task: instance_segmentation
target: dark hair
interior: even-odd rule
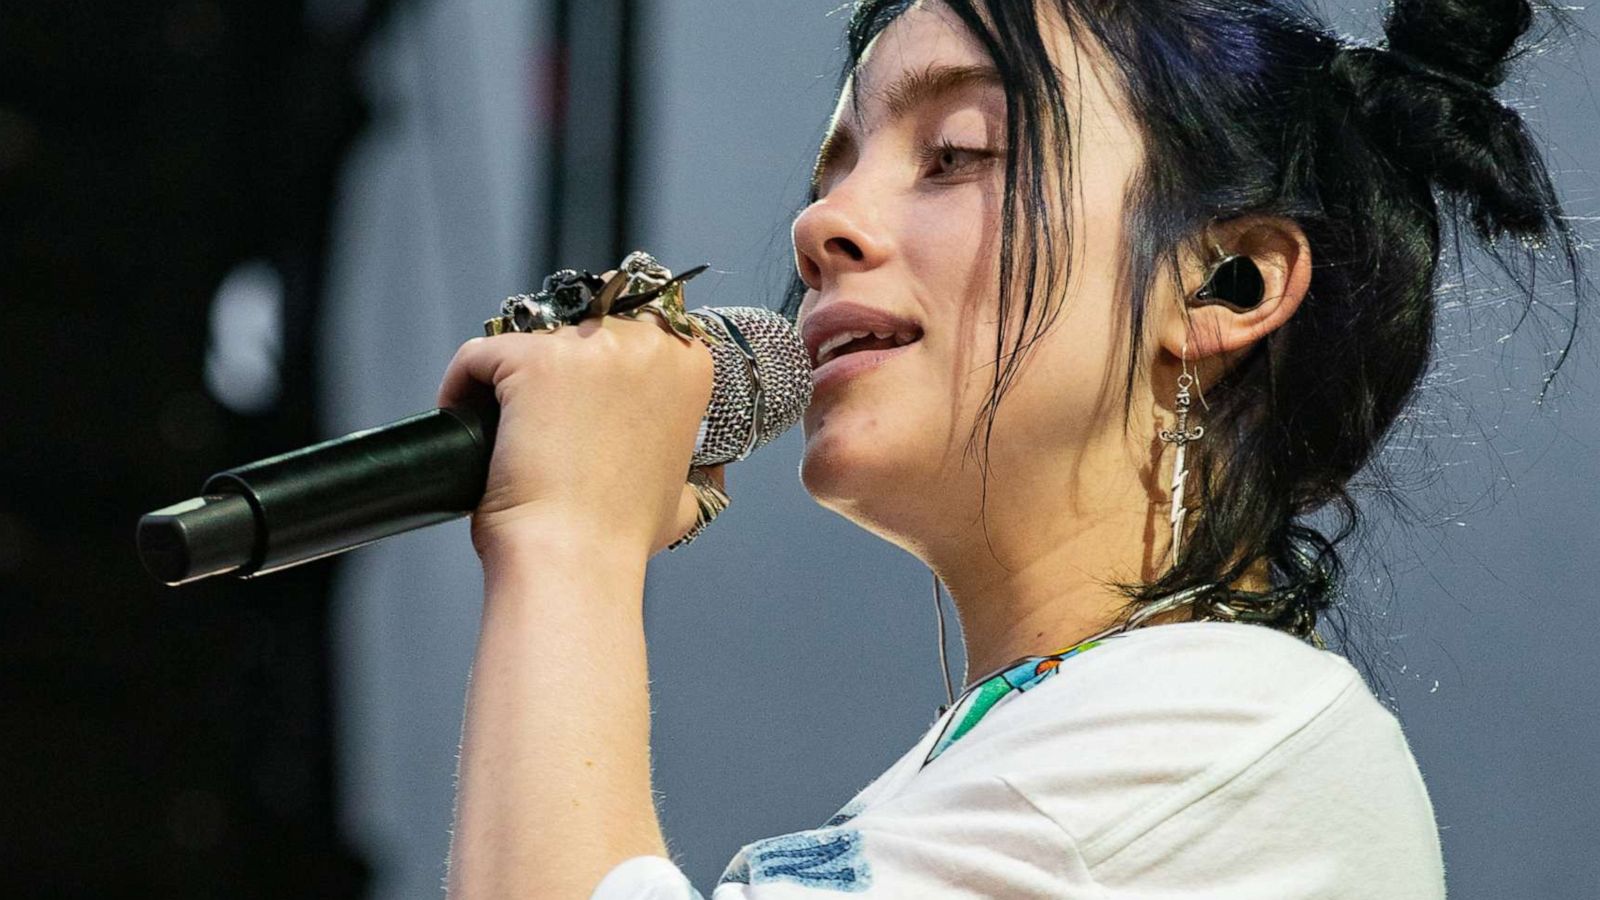
[[[1305,634],[1334,599],[1342,568],[1337,547],[1354,529],[1358,514],[1345,485],[1368,463],[1428,368],[1433,339],[1435,276],[1442,238],[1458,223],[1472,231],[1523,285],[1525,303],[1534,304],[1532,273],[1549,249],[1581,286],[1575,244],[1537,150],[1517,113],[1494,99],[1512,49],[1533,19],[1527,0],[1398,0],[1387,17],[1385,48],[1349,46],[1295,0],[1055,0],[1075,38],[1090,37],[1108,56],[1143,138],[1146,159],[1127,196],[1125,274],[1131,329],[1126,403],[1131,404],[1151,290],[1162,273],[1177,278],[1179,252],[1196,246],[1208,224],[1248,214],[1283,216],[1298,222],[1309,240],[1315,265],[1310,290],[1298,311],[1207,390],[1206,439],[1192,446],[1190,530],[1181,563],[1149,584],[1123,586],[1131,600],[1142,603],[1192,587],[1210,591],[1196,615],[1243,602],[1262,621]],[[1072,180],[1067,104],[1057,65],[1046,52],[1034,0],[942,0],[985,48],[1005,85],[1008,112],[998,309],[1000,320],[993,387],[974,435],[987,447],[997,409],[1028,347],[1051,324],[1066,271],[1064,223],[1051,223]],[[849,23],[847,76],[855,72],[870,41],[911,4],[905,0],[860,0]],[[1267,595],[1242,596],[1227,588],[1265,560],[1272,588]],[[1332,509],[1334,524],[1326,533],[1307,521],[1311,513]],[[784,308],[794,316],[804,287],[797,283]],[[1053,164],[1065,177],[1046,177]]]

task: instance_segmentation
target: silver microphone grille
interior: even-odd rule
[[[695,466],[715,465],[739,460],[798,422],[810,401],[813,384],[809,357],[797,332],[782,315],[766,309],[745,307],[701,308],[689,313],[720,340],[710,347],[714,363],[714,388],[692,461]]]

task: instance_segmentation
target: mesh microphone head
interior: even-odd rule
[[[720,340],[710,347],[714,363],[714,387],[693,458],[696,467],[737,461],[797,423],[809,403],[813,385],[809,357],[797,332],[781,314],[758,307],[703,308],[689,313]]]

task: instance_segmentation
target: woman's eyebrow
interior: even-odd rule
[[[931,65],[924,69],[905,72],[881,92],[888,119],[892,121],[903,117],[918,106],[974,86],[1002,87],[1002,83],[998,71],[989,65]]]
[[[923,69],[907,71],[880,92],[887,121],[894,121],[904,117],[919,106],[975,86],[1001,88],[1003,84],[997,70],[990,65],[931,65]],[[853,131],[845,122],[839,121],[830,129],[821,146],[812,172],[811,195],[813,200],[817,199],[821,182],[827,171],[854,148],[857,140]]]

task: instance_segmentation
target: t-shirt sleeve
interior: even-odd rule
[[[591,900],[703,900],[703,896],[695,890],[682,871],[667,858],[655,856],[639,856],[625,861],[611,870],[601,882],[591,896]]]
[[[756,841],[739,850],[710,895],[711,900],[814,900],[851,894],[871,897],[976,896],[1098,898],[1065,835],[1001,778],[975,773],[973,777],[946,781],[874,804],[870,810],[848,819],[848,808],[828,826]],[[700,897],[682,873],[665,858],[632,859],[613,870],[593,896],[597,900],[684,900]]]

